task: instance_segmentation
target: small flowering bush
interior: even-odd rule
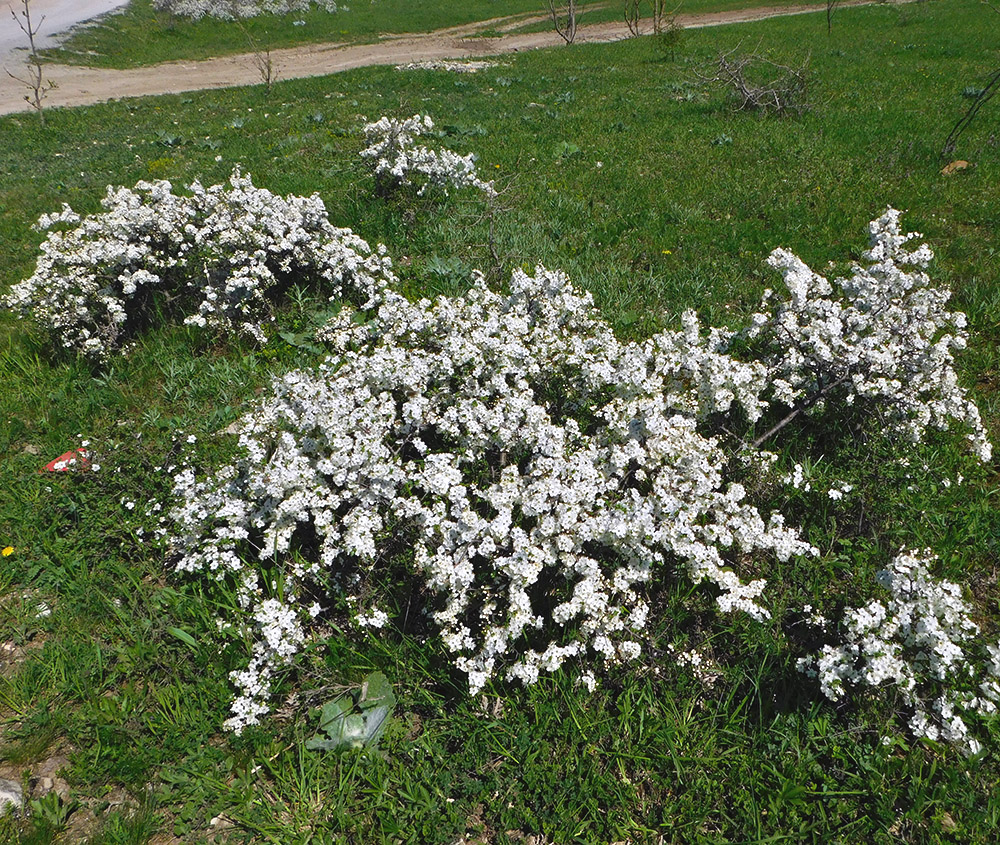
[[[438,190],[447,195],[450,189],[476,188],[491,196],[495,196],[494,182],[481,180],[477,174],[475,154],[463,156],[446,149],[436,150],[417,145],[415,140],[433,129],[434,125],[430,116],[415,115],[402,121],[383,116],[375,122],[366,124],[363,129],[367,146],[360,154],[374,174],[378,193],[385,194],[402,187],[415,187],[418,196],[423,196],[429,191]]]
[[[909,724],[914,736],[949,742],[972,754],[980,751],[981,745],[971,734],[966,718],[994,714],[1000,701],[1000,645],[985,645],[978,636],[980,627],[972,620],[972,608],[967,604],[958,585],[933,578],[928,568],[935,558],[927,552],[900,554],[877,578],[890,595],[888,602],[874,599],[864,607],[845,609],[840,626],[842,641],[823,647],[819,653],[799,660],[799,669],[818,679],[824,696],[839,701],[849,690],[894,685],[913,712]]]
[[[283,198],[253,185],[250,177],[235,170],[227,184],[204,188],[197,181],[188,187],[190,194],[175,194],[169,181],[139,182],[134,189],[109,187],[100,213],[81,217],[65,205],[58,214],[42,215],[37,228],[49,231],[32,276],[14,286],[1,303],[46,328],[57,344],[101,362],[149,319],[153,293],[184,314],[184,323],[229,332],[241,332],[265,343],[273,296],[291,279],[302,275],[319,283],[329,295],[346,297],[362,304],[378,296],[393,275],[383,247],[374,251],[349,229],[332,227],[320,196]]]
[[[442,70],[448,72],[464,74],[473,74],[486,69],[497,67],[499,63],[491,61],[473,61],[426,60],[424,61],[412,62],[396,66],[395,69],[400,71],[413,70]]]
[[[207,16],[225,20],[232,20],[259,16],[266,14],[280,14],[305,10],[314,5],[332,13],[338,12],[338,4],[332,0],[153,0],[154,9],[166,11],[179,16],[197,20]],[[340,11],[348,11],[347,6],[339,6]]]

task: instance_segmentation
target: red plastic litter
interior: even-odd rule
[[[73,469],[88,469],[90,465],[89,454],[86,449],[80,448],[73,451],[69,451],[61,455],[57,458],[45,465],[44,471],[63,472]]]

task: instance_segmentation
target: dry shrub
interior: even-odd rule
[[[721,55],[708,73],[698,74],[702,80],[719,86],[733,93],[736,110],[776,114],[795,113],[799,114],[809,109],[808,95],[808,56],[800,67],[785,66],[765,58],[757,52],[742,54],[737,49]]]

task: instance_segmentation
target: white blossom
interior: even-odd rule
[[[429,190],[436,189],[447,195],[450,189],[475,188],[495,197],[494,183],[481,180],[478,175],[475,154],[463,156],[446,149],[436,150],[416,145],[416,139],[434,128],[433,120],[427,115],[415,115],[402,121],[384,116],[374,122],[366,124],[363,129],[368,146],[359,154],[370,166],[381,191],[404,186],[417,186],[417,196],[424,196]]]
[[[395,289],[386,258],[371,275],[379,279],[317,333],[333,353],[322,365],[277,377],[268,396],[238,422],[241,456],[206,478],[184,468],[175,475],[172,544],[180,570],[236,582],[241,605],[259,635],[248,668],[232,675],[238,691],[230,726],[238,730],[265,714],[274,676],[306,641],[319,611],[295,597],[339,593],[358,625],[380,627],[389,619],[361,583],[406,538],[408,573],[421,581],[441,642],[474,694],[496,677],[528,683],[569,664],[591,688],[594,665],[634,661],[641,655],[649,613],[647,586],[675,573],[711,588],[719,610],[768,619],[765,576],[770,561],[817,553],[778,512],[762,513],[744,486],[733,482],[725,441],[712,435],[796,407],[871,407],[875,399],[915,438],[928,426],[960,421],[982,459],[990,453],[978,412],[956,382],[951,352],[964,344],[964,316],[943,311],[948,294],[929,287],[926,275],[899,268],[926,264],[929,249],[903,253],[895,211],[874,222],[869,265],[834,287],[786,252],[771,259],[785,270],[790,299],[757,316],[747,332],[702,327],[695,312],[684,313],[680,326],[639,342],[620,342],[583,292],[556,270],[514,271],[508,293],[495,292],[476,274],[466,295],[410,302]],[[1000,649],[975,684],[950,684],[967,667],[966,646],[975,631],[956,586],[929,578],[922,558],[902,555],[881,578],[893,600],[873,600],[845,616],[845,642],[828,646],[801,663],[831,699],[853,686],[899,685],[923,734],[975,748],[961,713],[988,711],[1000,702]],[[771,472],[778,455],[743,445],[739,465]],[[809,472],[798,463],[783,481],[809,491]],[[756,343],[764,357],[747,361],[736,355]],[[838,481],[827,495],[847,495],[852,486]],[[274,599],[279,574],[286,599]],[[315,552],[303,561],[298,541]]]
[[[814,552],[777,514],[760,515],[740,485],[725,481],[726,457],[716,442],[698,432],[698,420],[740,402],[755,414],[758,401],[742,387],[760,375],[755,368],[728,359],[713,333],[706,339],[691,314],[680,331],[666,331],[643,343],[620,343],[583,293],[562,274],[538,267],[533,275],[516,270],[507,295],[492,292],[478,276],[466,296],[411,303],[391,290],[364,324],[344,310],[319,333],[338,354],[316,369],[295,371],[275,381],[272,395],[239,423],[244,458],[202,481],[186,469],[175,478],[174,542],[182,570],[236,578],[251,609],[268,593],[254,558],[283,568],[285,585],[304,595],[375,563],[393,530],[412,536],[413,568],[433,598],[429,614],[473,694],[497,674],[529,684],[565,664],[637,660],[649,608],[642,595],[649,581],[679,567],[692,581],[713,583],[720,609],[765,618],[764,579],[742,580],[736,570],[744,557],[784,559]],[[313,570],[297,567],[290,543],[299,529],[314,533],[317,551]],[[239,674],[241,723],[258,716],[246,677]],[[253,662],[263,696],[269,686],[263,658],[278,651],[269,643]],[[384,611],[372,610],[355,617],[360,625],[385,625]],[[304,608],[293,607],[303,626],[310,622]],[[538,650],[524,644],[539,639],[548,643]]]
[[[437,60],[427,60],[423,61],[413,62],[395,66],[397,71],[415,70],[440,70],[463,74],[470,74],[498,66],[498,62],[490,61],[459,61]]]
[[[957,381],[952,352],[966,348],[966,315],[945,309],[951,293],[945,289],[932,287],[925,269],[934,255],[926,244],[908,252],[905,246],[919,234],[900,234],[900,212],[891,209],[870,224],[871,246],[864,256],[865,264],[854,264],[852,276],[832,284],[787,250],[776,249],[767,262],[783,274],[789,297],[775,304],[773,292],[766,292],[762,306],[769,310],[755,315],[747,337],[764,340],[764,363],[768,366],[772,400],[790,407],[819,408],[834,400],[839,407],[865,401],[887,413],[898,431],[913,441],[919,441],[928,427],[946,429],[956,422],[966,433],[971,449],[982,462],[990,459],[991,447],[977,408]]]
[[[877,687],[883,684],[895,685],[913,712],[909,725],[915,736],[952,743],[968,753],[976,753],[980,744],[972,737],[965,718],[995,713],[995,698],[989,675],[997,676],[995,659],[1000,649],[981,643],[979,627],[972,619],[972,609],[962,597],[959,585],[932,577],[927,567],[937,558],[926,552],[903,552],[877,577],[880,584],[891,594],[887,603],[874,599],[865,607],[845,609],[841,624],[842,642],[822,646],[821,652],[799,660],[799,670],[818,679],[822,693],[831,700],[840,700],[850,688]]]
[[[175,15],[197,20],[207,16],[225,20],[241,19],[267,14],[283,14],[295,11],[305,10],[314,5],[332,13],[338,12],[338,4],[333,0],[153,0],[154,9],[167,11]],[[339,10],[348,11],[347,7],[340,5]]]

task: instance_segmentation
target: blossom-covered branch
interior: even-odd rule
[[[936,558],[928,552],[899,554],[889,567],[879,573],[878,581],[891,595],[887,602],[875,598],[863,607],[846,609],[839,625],[841,641],[823,646],[819,653],[800,659],[799,670],[818,678],[823,695],[834,701],[840,700],[848,691],[891,685],[897,688],[912,712],[909,725],[916,737],[946,741],[974,754],[982,747],[972,734],[966,719],[995,714],[1000,700],[1000,645],[985,644],[958,584],[934,578],[928,568]]]
[[[915,442],[921,440],[928,427],[947,429],[956,422],[964,431],[974,453],[982,462],[990,459],[992,449],[977,408],[960,385],[954,366],[954,351],[965,349],[967,338],[965,314],[946,310],[950,291],[932,285],[925,269],[934,255],[926,244],[910,251],[905,246],[919,234],[901,234],[898,211],[891,209],[870,224],[871,246],[850,276],[832,284],[788,251],[780,249],[773,251],[767,263],[783,274],[789,297],[778,300],[771,291],[766,292],[762,307],[745,336],[761,342],[760,356],[769,373],[769,398],[792,411],[753,442],[758,447],[804,409],[822,410],[828,402],[835,409],[864,403],[885,413],[896,430]]]

